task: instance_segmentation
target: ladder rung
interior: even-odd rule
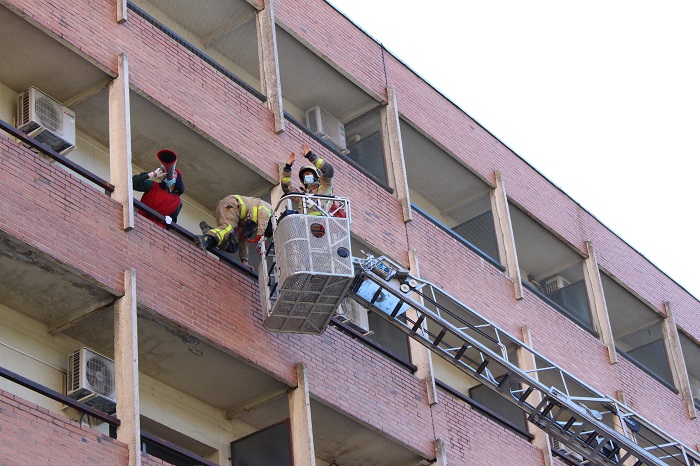
[[[468,347],[468,345],[464,344],[456,354],[454,358],[455,360],[459,360],[463,354],[464,354]]]
[[[380,286],[374,294],[370,302],[372,304],[374,304],[380,295],[383,290]]]
[[[526,389],[524,393],[519,397],[519,401],[522,402],[524,402],[530,395],[534,390],[534,387],[528,387],[530,388]]]
[[[414,332],[414,333],[419,329],[421,328],[422,323],[425,319],[425,314],[424,314],[420,316],[415,323],[412,328],[412,332]]]
[[[567,431],[571,428],[571,427],[577,420],[578,419],[572,416],[561,428],[562,430]]]
[[[477,375],[478,374],[481,374],[485,369],[488,364],[489,364],[489,360],[484,360],[478,367],[476,370]]]
[[[436,338],[435,339],[432,344],[433,347],[437,347],[444,337],[447,332],[447,330],[443,328]]]
[[[590,446],[594,440],[595,440],[598,435],[598,434],[594,429],[594,431],[590,433],[588,437],[584,442],[585,445]]]
[[[400,298],[397,304],[391,314],[391,317],[394,318],[397,316],[400,310],[404,303]]]

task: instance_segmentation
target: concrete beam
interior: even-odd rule
[[[116,416],[122,421],[117,430],[117,439],[129,446],[129,466],[141,466],[139,389],[138,366],[137,306],[136,291],[136,269],[126,269],[124,283],[124,296],[115,302],[114,311],[114,351],[116,382],[116,403],[117,409]]]
[[[118,76],[109,84],[109,140],[110,162],[110,181],[115,187],[113,197],[123,205],[123,229],[128,231],[134,228],[134,216],[132,178],[131,141],[130,112],[129,81],[128,58],[125,52],[118,55]]]
[[[281,133],[285,131],[285,124],[279,68],[275,27],[275,22],[273,0],[268,0],[265,8],[257,12],[256,17],[256,25],[258,40],[258,48],[261,84],[263,88],[262,90],[266,97],[268,107],[272,110],[274,118],[274,127],[277,134]]]
[[[496,185],[492,192],[492,208],[495,214],[495,227],[501,262],[505,264],[507,276],[513,281],[514,291],[516,299],[523,299],[523,289],[514,236],[507,198],[504,177],[500,171],[495,171]]]
[[[415,376],[420,379],[425,381],[429,403],[431,406],[437,404],[438,400],[432,361],[432,354],[425,346],[419,343],[414,338],[409,338],[409,351],[411,358],[411,362],[416,365],[417,369]],[[420,276],[419,272],[418,255],[417,250],[412,248],[409,252],[409,263],[411,274],[416,277]],[[407,318],[416,322],[418,318],[416,310],[412,308],[406,311]],[[422,304],[424,300],[419,296],[415,294],[411,297]],[[419,331],[424,332],[425,328]]]
[[[265,8],[265,4],[264,0],[246,0],[252,7],[259,11]],[[269,0],[268,0],[268,2],[269,4]]]
[[[597,331],[602,342],[607,347],[610,364],[614,364],[618,362],[617,352],[616,352],[613,334],[608,313],[599,269],[596,254],[592,242],[586,242],[586,246],[588,254],[588,258],[584,260],[584,277],[588,296],[588,300],[591,306],[591,311],[594,328]]]
[[[690,419],[695,419],[697,416],[697,411],[694,402],[689,378],[677,328],[671,306],[670,302],[665,302],[664,305],[667,317],[662,321],[662,330],[664,337],[664,342],[669,358],[669,362],[675,386],[679,389],[681,395],[687,406],[688,414]]]
[[[538,427],[528,423],[528,431],[535,436],[532,443],[543,452],[545,466],[553,466],[554,463],[550,444],[549,435],[543,430]],[[538,379],[538,373],[534,371],[536,368],[536,362],[534,353],[528,351],[523,347],[519,347],[516,351],[518,367],[525,371],[532,371],[528,374],[536,380]],[[524,344],[533,349],[532,338],[531,332],[527,326],[522,326],[521,330]],[[541,400],[541,396],[539,392],[535,390],[536,399],[527,402],[536,406]]]
[[[258,407],[275,400],[283,396],[289,392],[289,390],[285,388],[274,390],[264,393],[245,402],[231,408],[226,411],[226,419],[231,420],[249,412]]]
[[[296,367],[298,384],[297,388],[289,392],[289,403],[291,434],[292,440],[293,464],[316,466],[312,424],[310,410],[310,402],[306,367],[304,363],[298,363]]]
[[[111,306],[115,303],[115,298],[109,296],[84,309],[79,310],[61,319],[48,329],[48,333],[51,335],[56,335],[64,332],[86,318]]]
[[[380,110],[383,122],[382,129],[386,126],[386,131],[382,131],[383,137],[384,152],[386,160],[386,165],[389,170],[389,174],[390,182],[393,186],[397,197],[401,203],[403,212],[404,222],[412,221],[412,212],[404,159],[400,127],[400,123],[396,90],[394,86],[387,86],[388,105]]]
[[[99,82],[93,85],[73,96],[63,101],[63,105],[67,107],[71,107],[80,103],[92,96],[98,93],[109,86],[112,81],[112,78]]]
[[[255,17],[257,12],[252,11],[237,17],[228,22],[209,34],[200,39],[205,47],[209,47],[210,44],[224,35],[235,30]]]

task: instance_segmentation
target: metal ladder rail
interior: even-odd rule
[[[411,291],[418,295],[435,308],[436,314],[442,317],[444,313],[450,318],[469,327],[491,328],[495,335],[488,339],[501,341],[506,340],[533,354],[543,365],[525,373],[553,370],[558,373],[561,381],[561,386],[555,385],[556,389],[572,400],[594,411],[602,406],[611,408],[607,413],[615,416],[618,420],[618,424],[626,436],[631,438],[648,451],[657,450],[656,458],[668,458],[669,464],[690,465],[700,465],[700,454],[675,439],[653,423],[619,401],[599,393],[582,381],[560,368],[550,361],[505,332],[430,282],[422,281]],[[439,295],[449,300],[452,306],[458,305],[462,311],[484,322],[480,325],[474,325],[469,323],[449,309],[447,305],[440,302]],[[572,394],[569,389],[569,384],[587,392],[590,396],[577,396]],[[636,424],[636,431],[631,431],[630,426]]]
[[[563,394],[549,389],[503,358],[406,295],[399,287],[397,280],[387,281],[364,269],[358,273],[348,296],[366,306],[450,363],[498,393],[526,413],[530,421],[592,463],[601,466],[624,463],[634,459],[634,466],[669,464],[652,455],[633,441],[598,421],[581,407],[573,403]],[[486,370],[487,366],[498,367],[506,375],[497,382]],[[446,336],[452,341],[457,340],[462,342],[460,349],[455,352],[450,351],[451,345],[445,345]],[[428,322],[440,329],[437,334],[423,331],[423,325]],[[406,312],[409,308],[415,310],[418,317],[414,320],[406,317]],[[537,404],[528,400],[541,400]]]

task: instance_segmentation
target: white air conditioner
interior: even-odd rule
[[[347,324],[364,335],[369,335],[373,332],[369,329],[368,310],[352,299],[346,299],[339,307],[336,316],[340,321]]]
[[[76,138],[75,129],[75,113],[71,110],[34,87],[31,87],[18,95],[17,116],[17,128],[34,139],[51,147],[55,152],[65,155],[75,147]]]
[[[116,386],[114,362],[110,359],[84,347],[69,355],[68,360],[67,392],[68,396],[106,413],[111,414],[116,411]]]
[[[570,284],[568,280],[561,276],[555,276],[548,279],[544,281],[544,288],[545,294],[550,295],[557,291],[557,290],[561,289]]]
[[[582,455],[574,451],[564,444],[557,439],[550,437],[551,446],[552,450],[553,450],[568,457],[569,458],[578,462],[583,462],[584,459]]]
[[[329,140],[343,152],[347,151],[344,124],[325,110],[318,106],[315,106],[306,111],[306,124],[308,128],[324,139]]]

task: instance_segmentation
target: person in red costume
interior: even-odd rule
[[[140,210],[138,213],[148,218],[154,222],[165,228],[166,224],[177,223],[178,215],[182,207],[182,203],[180,196],[184,193],[185,189],[183,178],[181,172],[175,168],[175,176],[171,181],[166,178],[166,170],[161,166],[152,172],[142,172],[132,177],[133,189],[144,193],[141,199],[141,202],[152,209],[158,212],[165,217],[165,223],[152,215]]]

